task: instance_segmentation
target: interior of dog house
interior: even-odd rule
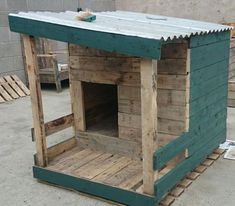
[[[23,38],[32,102],[33,121],[34,127],[33,131],[36,147],[35,164],[33,168],[33,176],[42,181],[79,191],[127,205],[134,206],[154,206],[190,172],[202,162],[226,137],[227,100],[230,35],[231,27],[227,26],[191,20],[121,11],[92,13],[91,18],[78,18],[83,12],[73,12],[67,11],[62,13],[40,12],[9,14],[10,27],[12,31],[24,34]],[[69,58],[69,73],[72,113],[49,122],[44,122],[40,86],[36,61],[35,37],[39,37],[68,42]],[[47,143],[48,136],[69,127],[74,127],[74,137],[48,148]]]

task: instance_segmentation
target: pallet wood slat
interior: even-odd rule
[[[18,95],[12,88],[8,83],[3,77],[0,77],[0,83],[2,86],[8,93],[13,99],[17,99],[19,96]]]
[[[12,99],[12,97],[7,93],[9,92],[6,92],[5,88],[0,85],[0,92],[3,98],[7,101],[13,100]]]
[[[16,75],[11,75],[12,79],[14,79],[14,80],[23,91],[26,95],[30,95],[30,91],[29,90]]]
[[[26,63],[29,80],[30,89],[31,93],[32,108],[35,136],[37,155],[36,154],[37,160],[37,162],[39,166],[46,166],[48,162],[47,154],[47,150],[46,139],[44,122],[43,111],[41,92],[41,89],[39,79],[39,75],[36,60],[36,54],[35,39],[32,37],[28,36],[24,36],[23,39],[26,58]]]
[[[17,85],[13,80],[11,77],[12,76],[4,76],[5,81],[9,83],[14,90],[18,95],[18,96],[22,97],[27,96],[25,94]]]
[[[10,101],[14,99],[19,99],[17,98],[24,97],[30,95],[29,89],[25,86],[21,80],[15,75],[8,75],[6,76],[0,77],[0,91],[1,103],[8,101]]]

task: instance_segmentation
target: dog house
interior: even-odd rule
[[[34,128],[33,132],[37,150],[33,172],[34,177],[40,180],[100,197],[131,206],[155,206],[181,180],[204,160],[226,137],[226,125],[230,31],[231,27],[215,24],[176,18],[146,14],[119,11],[94,13],[96,20],[92,22],[79,21],[77,17],[80,13],[67,11],[62,13],[40,12],[34,12],[14,14],[9,15],[10,27],[12,31],[24,34],[24,46],[31,93]],[[40,86],[36,61],[35,41],[34,36],[69,42],[70,81],[72,113],[49,122],[44,123]],[[74,137],[51,147],[47,148],[47,136],[69,127],[74,127]]]

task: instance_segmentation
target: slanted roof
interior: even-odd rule
[[[92,22],[77,21],[78,12],[67,11],[58,13],[52,12],[21,12],[17,14],[9,14],[9,21],[11,30],[16,32],[63,41],[82,45],[104,50],[113,51],[124,54],[159,59],[161,43],[165,41],[185,38],[189,38],[193,35],[203,35],[216,32],[226,31],[232,29],[232,27],[217,24],[198,21],[178,18],[147,14],[121,11],[92,13],[96,15],[96,20]]]

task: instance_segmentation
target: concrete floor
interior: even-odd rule
[[[78,193],[69,191],[37,182],[32,176],[33,155],[35,152],[35,146],[31,139],[30,129],[32,126],[31,107],[30,98],[26,97],[11,102],[5,103],[0,105],[0,159],[0,206],[47,206],[51,205],[64,206],[110,206],[112,204],[88,197]],[[222,158],[217,161],[208,169],[185,191],[181,197],[176,200],[173,206],[233,206],[235,201],[235,161],[224,160]],[[45,120],[48,121],[71,112],[70,107],[70,102],[68,88],[59,94],[52,91],[43,91],[43,99],[45,116]],[[228,139],[235,139],[235,109],[228,108]],[[49,144],[53,144],[66,137],[71,137],[71,129],[60,134],[60,138],[56,137],[49,138]]]

